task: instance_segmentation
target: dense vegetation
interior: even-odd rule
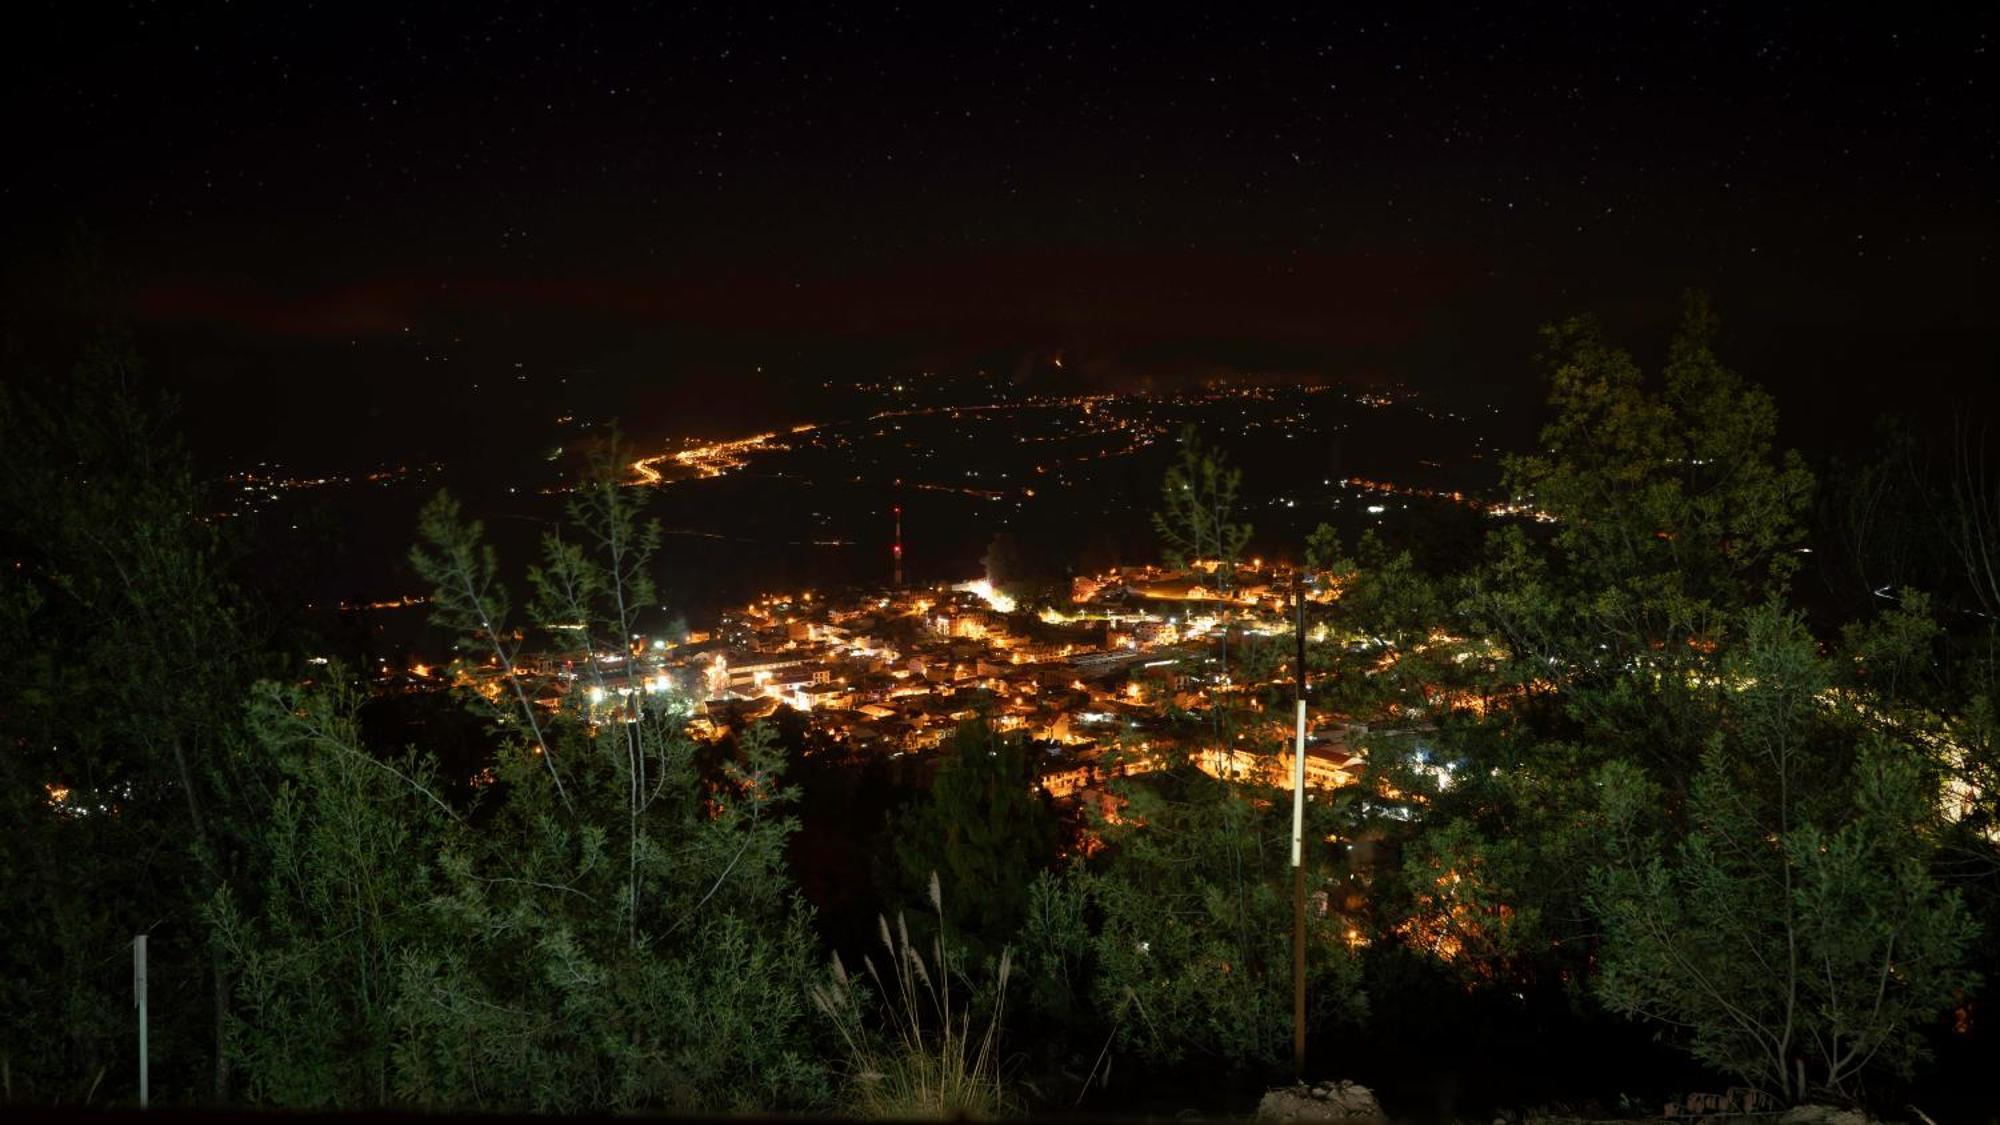
[[[1292,1033],[1290,811],[1285,793],[1178,763],[1118,781],[1080,824],[1033,789],[1031,749],[975,722],[947,743],[930,778],[889,777],[775,720],[706,744],[686,737],[687,704],[670,695],[581,693],[550,711],[511,673],[524,648],[556,634],[587,648],[637,635],[661,538],[608,448],[520,584],[449,495],[425,509],[410,566],[432,588],[434,623],[495,690],[459,692],[484,729],[478,768],[441,764],[459,749],[385,737],[350,669],[306,664],[298,630],[219,524],[123,340],[100,333],[67,376],[12,379],[0,401],[0,635],[11,669],[0,685],[0,890],[11,925],[0,949],[0,1098],[18,1102],[119,1103],[133,1090],[128,942],[151,935],[154,1102],[314,1107],[1002,1112],[1079,1105],[1126,1113],[1160,1089],[1198,1101],[1288,1076]],[[1471,557],[1324,529],[1292,551],[1333,599],[1311,605],[1316,704],[1371,724],[1364,782],[1308,806],[1311,1070],[1378,1083],[1408,1110],[1750,1084],[1783,1101],[1975,1097],[1974,1059],[2000,1041],[1974,998],[1999,959],[2000,489],[1969,445],[1928,460],[1906,432],[1823,483],[1777,441],[1777,404],[1717,359],[1714,315],[1696,298],[1656,379],[1582,319],[1546,331],[1550,418],[1538,452],[1509,462],[1506,488],[1547,521],[1501,521]],[[1187,435],[1156,522],[1166,555],[1231,565],[1252,540],[1226,458]],[[1216,692],[1213,705],[1180,717],[1189,745],[1234,740],[1286,695]],[[1240,683],[1283,682],[1287,648],[1229,635],[1222,658]],[[831,866],[799,845],[832,838]]]

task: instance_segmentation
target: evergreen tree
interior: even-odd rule
[[[221,1040],[228,1021],[230,968],[208,949],[197,917],[202,902],[250,870],[251,836],[267,800],[267,774],[247,756],[240,700],[265,663],[251,608],[231,576],[235,562],[170,422],[172,404],[149,396],[129,340],[109,330],[96,333],[67,379],[51,380],[18,371],[0,391],[0,637],[14,672],[0,682],[0,794],[0,868],[13,924],[0,948],[0,1060],[18,1097],[126,1098],[136,1085],[128,946],[135,934],[149,933],[154,1100],[222,1101],[231,1091]]]
[[[1605,342],[1595,323],[1580,318],[1546,330],[1554,418],[1542,432],[1542,453],[1509,459],[1506,478],[1518,501],[1533,505],[1554,520],[1549,565],[1537,577],[1537,591],[1554,603],[1524,620],[1509,619],[1521,606],[1489,595],[1479,607],[1506,636],[1547,646],[1518,656],[1537,657],[1564,686],[1567,710],[1605,747],[1653,758],[1675,776],[1689,776],[1715,714],[1715,696],[1702,688],[1704,666],[1737,613],[1789,590],[1813,482],[1798,453],[1775,449],[1776,407],[1768,394],[1721,364],[1714,351],[1717,321],[1705,297],[1691,293],[1658,389],[1651,389],[1630,354]],[[1502,539],[1495,563],[1513,565]]]
[[[436,764],[413,749],[389,760],[375,756],[364,742],[358,718],[361,698],[337,667],[328,682],[314,691],[260,684],[250,708],[259,742],[282,775],[265,834],[265,885],[248,895],[224,886],[207,909],[216,946],[228,956],[236,982],[228,1045],[243,1097],[252,1104],[347,1109],[394,1104],[398,1091],[397,1052],[415,1000],[402,989],[403,960],[440,941],[432,910],[439,857],[464,824],[459,812],[439,796]]]
[[[1919,755],[1821,704],[1830,678],[1795,616],[1759,609],[1745,622],[1746,644],[1727,669],[1731,687],[1723,724],[1710,738],[1690,794],[1685,829],[1660,828],[1662,791],[1629,762],[1609,763],[1598,779],[1616,853],[1593,874],[1592,904],[1606,926],[1597,992],[1612,1008],[1678,1028],[1697,1058],[1789,1100],[1854,1096],[1861,1076],[1877,1066],[1908,1076],[1924,1049],[1919,1031],[1973,981],[1961,964],[1976,931],[1957,895],[1941,889],[1930,869],[1936,843],[1929,829],[1939,794]]]
[[[900,817],[892,829],[906,901],[914,905],[934,877],[940,882],[945,920],[956,942],[974,958],[991,958],[1016,937],[1027,911],[1029,893],[1038,875],[1056,862],[1060,823],[1048,797],[1037,788],[1033,761],[1023,739],[1004,737],[983,719],[962,724],[939,752],[941,759],[929,792]]]
[[[1100,822],[1105,851],[1058,882],[1038,886],[1022,941],[1032,1000],[1075,1017],[1087,1010],[1110,1029],[1113,1042],[1152,1067],[1197,1060],[1237,1073],[1273,1073],[1289,1055],[1292,1032],[1292,870],[1290,864],[1290,801],[1276,788],[1216,779],[1188,766],[1119,783],[1113,789],[1123,802],[1115,818]],[[1357,1021],[1366,1008],[1335,890],[1340,873],[1316,842],[1332,833],[1336,815],[1325,802],[1308,803],[1307,842],[1309,1020],[1318,1026]]]
[[[546,707],[525,667],[526,630],[513,624],[496,556],[446,495],[425,509],[414,566],[432,585],[436,620],[459,635],[458,691],[494,724],[500,747],[472,807],[455,808],[430,758],[363,745],[349,706],[335,696],[298,697],[267,689],[260,715],[267,748],[289,773],[268,834],[272,868],[264,910],[243,910],[225,896],[214,909],[219,944],[245,966],[235,1050],[263,1100],[285,1104],[543,1111],[761,1111],[817,1105],[826,1092],[807,1017],[807,993],[818,959],[805,911],[783,869],[784,844],[794,829],[781,752],[764,729],[746,731],[712,761],[685,734],[689,703],[634,675],[629,653],[658,532],[639,520],[637,494],[618,488],[615,450],[602,457],[571,509],[575,525],[546,539],[529,614],[550,638],[581,645],[582,670],[570,693]]]
[[[1460,573],[1429,584],[1405,560],[1382,552],[1354,567],[1334,616],[1343,636],[1365,642],[1342,665],[1343,699],[1375,708],[1359,715],[1423,728],[1417,736],[1372,735],[1366,750],[1378,831],[1401,866],[1373,882],[1370,898],[1383,936],[1449,955],[1459,969],[1486,980],[1575,979],[1589,970],[1585,872],[1603,857],[1604,836],[1587,816],[1595,771],[1611,760],[1638,762],[1668,793],[1685,793],[1729,698],[1718,672],[1737,642],[1730,630],[1747,608],[1790,588],[1812,479],[1796,454],[1775,449],[1776,410],[1769,396],[1722,365],[1714,353],[1716,322],[1704,298],[1691,294],[1661,379],[1650,383],[1635,360],[1584,318],[1547,329],[1551,420],[1542,432],[1542,452],[1509,460],[1506,477],[1515,499],[1552,523],[1507,526],[1490,534],[1484,555]]]
[[[1182,568],[1201,561],[1214,564],[1218,583],[1225,592],[1233,588],[1236,567],[1252,533],[1251,524],[1239,522],[1236,511],[1242,471],[1230,466],[1222,452],[1204,443],[1192,423],[1183,429],[1179,439],[1179,456],[1167,472],[1161,486],[1162,509],[1154,514],[1152,522],[1169,565]]]

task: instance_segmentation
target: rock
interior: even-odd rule
[[[1805,1105],[1788,1111],[1778,1118],[1779,1125],[1874,1125],[1872,1119],[1859,1110],[1822,1105]]]
[[[1256,1116],[1261,1122],[1335,1122],[1361,1124],[1386,1125],[1388,1120],[1371,1091],[1365,1087],[1343,1081],[1338,1083],[1323,1083],[1314,1087],[1299,1085],[1271,1090],[1260,1100]]]

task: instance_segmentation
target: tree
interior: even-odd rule
[[[1548,644],[1534,656],[1565,682],[1567,709],[1605,744],[1656,758],[1671,773],[1688,775],[1714,717],[1715,694],[1701,688],[1709,659],[1735,615],[1789,589],[1813,481],[1797,452],[1775,450],[1776,408],[1769,395],[1722,365],[1713,351],[1718,322],[1705,297],[1690,293],[1658,390],[1650,389],[1631,355],[1606,343],[1595,322],[1579,318],[1545,330],[1555,419],[1542,431],[1543,452],[1507,461],[1506,480],[1518,501],[1532,504],[1554,520],[1548,568],[1534,576],[1551,605],[1553,630],[1519,629],[1515,638]]]
[[[1314,539],[1313,557],[1344,590],[1327,613],[1339,701],[1355,713],[1418,729],[1365,740],[1379,856],[1368,897],[1378,939],[1432,955],[1468,978],[1517,988],[1585,977],[1596,925],[1585,906],[1587,870],[1603,858],[1604,837],[1589,812],[1597,771],[1610,761],[1634,762],[1679,805],[1729,698],[1718,670],[1741,639],[1731,635],[1745,609],[1789,588],[1812,480],[1796,454],[1777,450],[1775,406],[1768,395],[1727,369],[1716,356],[1716,320],[1705,299],[1690,294],[1662,374],[1654,379],[1587,318],[1544,329],[1551,413],[1539,453],[1509,459],[1505,478],[1515,500],[1543,518],[1509,523],[1488,534],[1485,552],[1453,575],[1426,577],[1403,555],[1365,548],[1347,559],[1329,532]]]
[[[235,994],[227,1043],[245,1099],[254,1104],[323,1108],[355,1108],[393,1104],[398,1098],[398,1033],[422,999],[404,992],[402,961],[437,942],[439,936],[428,913],[436,896],[436,861],[465,822],[440,795],[435,762],[412,749],[393,759],[379,759],[365,746],[358,717],[361,699],[336,667],[327,683],[312,691],[262,683],[250,706],[257,737],[282,775],[263,840],[268,850],[264,885],[249,895],[225,885],[206,909],[215,942],[234,968]]]
[[[1544,330],[1555,418],[1541,433],[1544,452],[1508,461],[1508,487],[1556,518],[1555,546],[1579,574],[1609,587],[1643,591],[1650,585],[1724,609],[1748,606],[1780,590],[1797,565],[1793,554],[1813,480],[1796,451],[1775,451],[1776,407],[1769,394],[1724,366],[1713,351],[1719,323],[1705,295],[1690,293],[1658,390],[1651,390],[1630,354],[1605,342],[1596,323],[1578,318]]]
[[[640,520],[638,492],[621,487],[616,443],[601,452],[571,505],[572,527],[546,537],[530,612],[548,635],[582,645],[577,689],[553,714],[540,715],[511,638],[490,552],[442,496],[424,516],[427,543],[412,559],[432,582],[439,622],[460,631],[467,654],[492,655],[486,668],[460,664],[468,700],[515,734],[495,768],[507,798],[488,823],[491,843],[445,857],[450,899],[439,911],[463,939],[409,965],[416,987],[453,1000],[430,1009],[412,1048],[406,1097],[423,1104],[590,1108],[768,1109],[806,1104],[822,1094],[819,1069],[806,1052],[805,991],[816,956],[802,905],[783,870],[783,846],[797,823],[781,810],[797,796],[782,780],[782,754],[766,730],[748,732],[709,770],[684,732],[688,703],[635,676],[630,647],[641,608],[654,599],[649,574],[658,528]],[[479,1047],[454,1056],[419,1052],[464,1042]],[[604,1028],[595,1040],[577,1041],[574,1026]]]
[[[1612,1009],[1673,1026],[1699,1059],[1793,1102],[1819,1095],[1852,1098],[1861,1075],[1876,1066],[1907,1075],[1924,1051],[1919,1031],[1973,981],[1961,963],[1976,932],[1957,894],[1941,889],[1931,872],[1936,785],[1913,750],[1821,708],[1829,676],[1797,617],[1767,608],[1748,615],[1744,650],[1727,668],[1732,688],[1723,726],[1710,738],[1692,787],[1685,829],[1661,828],[1661,790],[1630,762],[1611,762],[1598,776],[1615,858],[1592,873],[1591,904],[1606,925],[1596,992]]]
[[[1944,769],[1950,818],[1948,845],[1958,875],[1975,886],[1987,917],[2000,920],[2000,629],[1988,629],[1981,650],[1966,663],[1959,705],[1943,722]]]
[[[417,575],[433,585],[431,623],[456,634],[459,658],[453,669],[454,679],[469,684],[483,663],[497,674],[485,683],[489,690],[476,696],[487,705],[480,708],[497,723],[523,722],[559,799],[569,802],[557,757],[551,750],[541,714],[531,704],[519,666],[522,638],[511,626],[509,594],[499,580],[497,553],[483,542],[483,526],[477,521],[464,521],[457,501],[442,491],[419,513],[419,533],[424,543],[412,549],[410,563]],[[504,704],[496,697],[503,693],[510,697]]]
[[[170,424],[171,403],[148,395],[134,348],[117,330],[99,330],[67,379],[13,373],[0,393],[0,631],[13,673],[0,684],[0,793],[0,862],[12,926],[0,955],[0,1054],[15,1090],[45,1097],[121,1096],[133,1087],[129,981],[102,968],[119,962],[135,933],[149,933],[154,987],[174,1001],[152,1009],[156,1100],[224,1100],[231,1085],[221,1041],[228,1022],[229,968],[202,938],[197,911],[218,889],[251,870],[251,837],[268,799],[266,774],[247,753],[240,703],[250,683],[267,665],[253,607],[233,577],[237,560]]]
[[[635,944],[624,897],[629,876],[619,840],[627,782],[622,749],[597,743],[573,719],[556,730],[568,753],[574,814],[557,800],[530,748],[517,744],[496,770],[507,801],[489,814],[483,831],[440,856],[441,892],[429,914],[437,938],[403,957],[399,987],[409,998],[396,1049],[399,1105],[568,1112],[667,1109],[683,1112],[762,1111],[815,1105],[826,1094],[807,1019],[806,991],[818,959],[805,913],[782,874],[782,847],[793,825],[777,809],[792,796],[779,782],[780,755],[761,730],[742,739],[719,777],[705,783],[687,742],[670,740],[665,719],[645,736],[668,746],[658,761],[662,797],[639,820],[641,912]]]
[[[904,813],[892,829],[906,898],[914,902],[934,878],[941,882],[944,915],[956,940],[974,957],[992,957],[1016,936],[1026,914],[1030,890],[1037,876],[1055,863],[1060,824],[1048,797],[1037,789],[1034,765],[1024,739],[1003,737],[982,719],[962,724],[941,751],[941,761],[929,792]]]
[[[1986,434],[1982,431],[1975,440],[1969,426],[1960,426],[1954,442],[1950,493],[1951,504],[1946,516],[1947,536],[1972,596],[1990,617],[2000,617],[2000,474],[1990,462]]]
[[[529,578],[537,593],[530,610],[543,630],[575,628],[582,643],[591,691],[609,700],[612,694],[600,645],[614,646],[626,675],[617,711],[628,720],[643,710],[646,698],[630,673],[640,612],[657,598],[649,567],[662,539],[658,522],[641,520],[642,494],[626,485],[622,475],[630,459],[616,431],[592,454],[588,470],[566,507],[572,523],[592,550],[565,541],[559,531],[544,542],[545,565],[530,569]],[[639,723],[627,721],[615,726],[626,757],[627,881],[629,936],[636,943],[643,891],[638,869],[643,842],[637,823],[656,796],[648,790],[649,755]]]
[[[1347,662],[1333,655],[1360,657],[1363,667],[1341,667],[1344,674],[1328,678],[1327,701],[1340,711],[1358,716],[1403,720],[1423,706],[1427,694],[1457,678],[1452,657],[1459,649],[1436,635],[1451,623],[1446,600],[1447,584],[1421,571],[1409,551],[1392,551],[1372,530],[1363,534],[1352,557],[1344,553],[1332,528],[1322,524],[1307,541],[1307,567],[1338,594],[1334,603],[1314,614],[1329,627],[1318,664],[1330,670]]]
[[[1057,978],[1074,982],[1118,1045],[1155,1067],[1197,1058],[1236,1072],[1274,1071],[1289,1055],[1292,1031],[1290,803],[1273,787],[1216,779],[1187,766],[1118,783],[1113,788],[1124,803],[1116,818],[1097,825],[1107,845],[1088,865],[1036,890],[1022,942],[1032,1000],[1069,1014],[1083,1010],[1071,991],[1055,986]],[[1358,1020],[1365,1007],[1341,914],[1329,895],[1338,874],[1319,847],[1307,851],[1309,1020],[1318,1025]],[[1324,801],[1308,803],[1307,841],[1324,839],[1333,828],[1334,813]]]
[[[1224,453],[1203,443],[1197,430],[1191,423],[1180,432],[1178,460],[1170,467],[1162,483],[1162,510],[1153,515],[1153,526],[1161,540],[1163,553],[1171,566],[1184,567],[1200,562],[1213,562],[1219,586],[1226,591],[1233,588],[1235,568],[1252,533],[1251,524],[1236,521],[1235,513],[1242,472],[1229,466]]]
[[[1217,586],[1226,593],[1234,589],[1235,570],[1252,530],[1249,524],[1235,522],[1233,517],[1241,482],[1241,471],[1230,467],[1223,452],[1203,444],[1197,428],[1190,424],[1179,435],[1180,458],[1168,469],[1162,483],[1163,508],[1151,517],[1165,557],[1170,566],[1187,567],[1206,562],[1213,565]],[[1219,648],[1220,679],[1214,704],[1209,709],[1211,745],[1232,747],[1238,719],[1235,696],[1229,690],[1230,660],[1235,620],[1225,616]]]
[[[456,807],[431,758],[364,745],[349,700],[265,690],[265,747],[289,774],[269,832],[272,869],[262,910],[240,909],[225,897],[213,909],[219,944],[243,965],[240,1022],[230,1044],[264,1100],[354,1108],[385,1105],[555,1112],[655,1109],[710,1112],[813,1107],[827,1093],[807,1017],[807,991],[819,959],[806,912],[782,867],[795,791],[783,782],[783,754],[763,727],[711,749],[685,736],[689,702],[636,675],[629,646],[639,608],[653,598],[645,575],[658,535],[639,520],[634,498],[603,487],[614,467],[607,456],[570,510],[575,524],[546,538],[529,611],[553,641],[583,646],[575,690],[545,707],[493,553],[447,495],[425,510],[414,565],[432,583],[435,620],[458,634],[457,691],[493,725],[499,746],[470,806]]]
[[[1950,495],[1953,490],[1929,479],[1932,471],[1915,430],[1906,420],[1885,420],[1878,425],[1878,447],[1866,459],[1850,464],[1836,463],[1822,492],[1819,514],[1817,569],[1828,588],[1850,612],[1869,603],[1881,591],[1899,588],[1940,589],[1951,576],[1955,562],[1952,537],[1941,528],[1934,496]]]

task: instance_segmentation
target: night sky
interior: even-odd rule
[[[1882,5],[1834,14],[1817,5],[1491,6],[1431,14],[1331,3],[1294,15],[1214,8],[913,5],[899,13],[750,5],[367,4],[35,5],[10,9],[4,212],[8,331],[30,335],[73,227],[88,227],[127,282],[125,300],[166,377],[202,389],[291,386],[235,420],[286,420],[321,375],[356,401],[481,370],[587,370],[675,402],[723,377],[753,389],[1067,353],[1074,379],[1113,382],[1213,369],[1383,375],[1422,384],[1531,386],[1534,325],[1573,311],[1597,311],[1641,345],[1655,338],[1689,284],[1716,293],[1743,369],[1785,392],[1788,417],[1817,425],[1878,399],[1947,399],[1996,375],[1996,195],[2000,130],[1992,5]]]

